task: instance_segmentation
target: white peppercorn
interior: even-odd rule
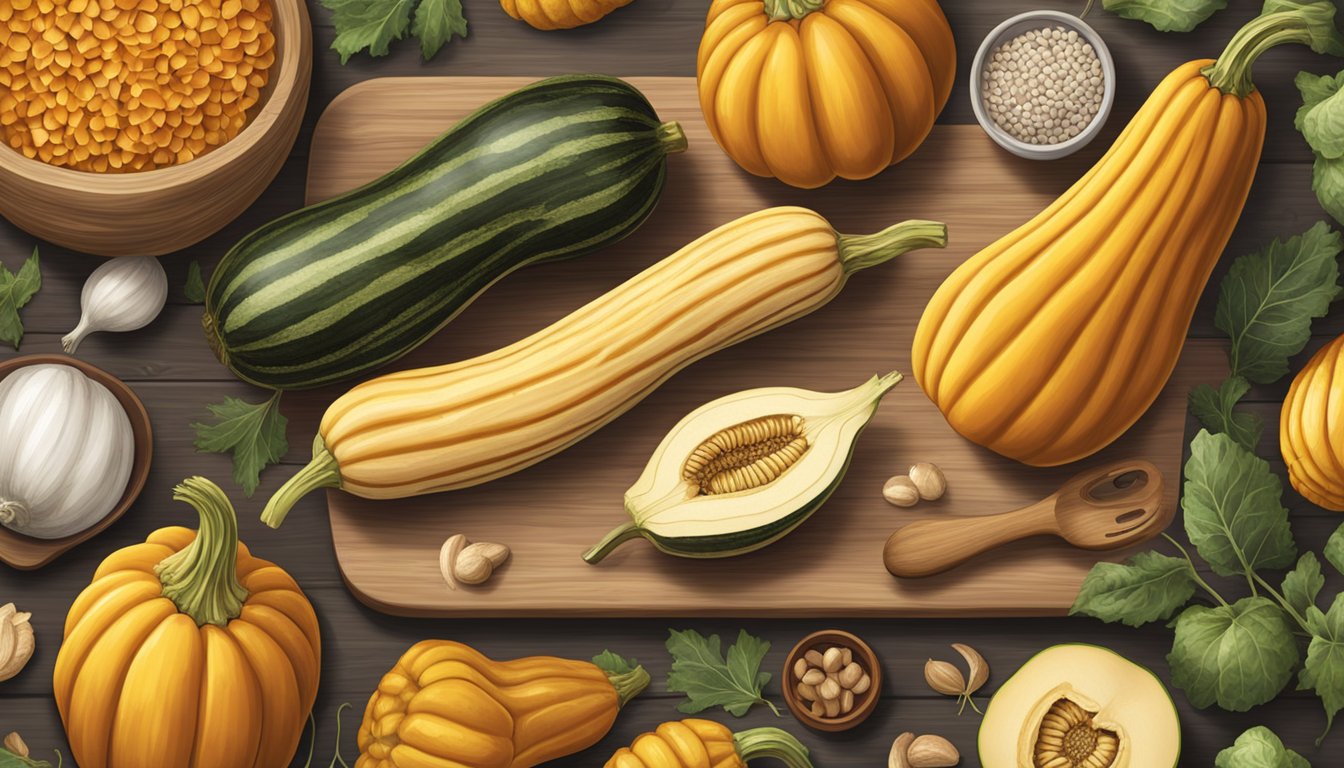
[[[1101,62],[1092,46],[1071,29],[1052,27],[1027,31],[997,47],[992,53],[982,75],[981,89],[987,112],[996,125],[1019,140],[1032,144],[1059,144],[1076,136],[1088,126],[1100,111],[1105,89]]]

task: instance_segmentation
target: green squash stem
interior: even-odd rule
[[[1316,52],[1344,56],[1344,42],[1334,25],[1335,7],[1332,2],[1321,1],[1308,3],[1286,2],[1281,3],[1286,9],[1264,14],[1247,23],[1233,37],[1215,63],[1201,70],[1213,86],[1226,93],[1244,98],[1253,91],[1252,68],[1257,59],[1265,52],[1279,45],[1295,43],[1307,45]]]
[[[641,666],[636,666],[633,670],[623,673],[606,672],[608,679],[618,694],[619,706],[623,708],[627,703],[645,690],[651,682],[651,675]]]
[[[881,264],[908,251],[928,247],[943,248],[947,242],[947,229],[944,223],[925,220],[908,220],[894,225],[877,233],[866,235],[838,235],[841,265],[847,275],[857,271]]]
[[[824,0],[764,0],[764,8],[767,15],[772,21],[779,21],[800,20],[809,14],[818,10],[824,5]]]
[[[771,758],[779,761],[790,768],[813,768],[807,748],[795,737],[782,729],[770,727],[762,727],[741,732],[734,735],[736,751],[744,763],[750,763],[759,758]]]
[[[612,531],[593,547],[583,555],[583,560],[591,564],[596,564],[600,562],[613,552],[618,547],[625,543],[641,536],[639,527],[633,522],[627,522]]]
[[[279,488],[268,502],[261,515],[262,522],[272,528],[279,528],[292,508],[301,498],[310,492],[322,488],[341,488],[341,477],[338,462],[326,447],[321,435],[317,435],[313,444],[312,458],[308,464]]]
[[[662,147],[665,154],[674,154],[686,151],[688,147],[688,140],[681,125],[673,120],[661,124],[656,131],[656,135]]]
[[[162,594],[173,602],[181,613],[188,615],[200,626],[211,623],[222,627],[239,616],[249,593],[237,580],[237,562],[239,538],[236,514],[225,493],[214,483],[204,477],[190,477],[175,487],[173,499],[191,504],[199,514],[200,522],[196,540],[180,551],[167,557],[156,565],[155,571],[162,585]]]

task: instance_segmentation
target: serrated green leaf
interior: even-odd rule
[[[592,659],[593,664],[609,675],[623,675],[634,671],[639,666],[636,659],[627,659],[609,650],[605,650]]]
[[[1300,614],[1305,614],[1307,608],[1314,604],[1325,582],[1319,561],[1312,551],[1303,553],[1295,568],[1285,576],[1282,586],[1283,595],[1291,607]]]
[[[388,54],[391,41],[403,38],[410,25],[415,0],[321,0],[321,4],[333,12],[333,23],[337,33],[331,47],[339,53],[342,64],[346,64],[351,56],[365,49],[372,56],[382,56]]]
[[[16,275],[0,264],[0,340],[17,350],[21,343],[24,332],[19,310],[26,305],[41,288],[41,278],[38,248],[35,246],[33,252],[20,268]]]
[[[1288,374],[1288,358],[1302,350],[1309,338],[1311,319],[1323,316],[1340,292],[1337,257],[1344,246],[1344,239],[1324,222],[1318,222],[1303,234],[1272,243],[1261,251],[1238,257],[1222,281],[1215,316],[1215,325],[1231,338],[1230,362],[1231,374],[1259,383],[1270,383]]]
[[[1312,187],[1323,209],[1338,222],[1344,223],[1344,158],[1330,159],[1317,155],[1313,167],[1313,182]]]
[[[1226,0],[1103,0],[1103,6],[1106,10],[1128,19],[1143,21],[1164,32],[1189,32],[1218,11],[1226,8]]]
[[[463,14],[461,0],[421,0],[415,12],[412,34],[420,40],[422,55],[425,60],[433,58],[441,48],[455,36],[465,38],[468,33],[468,26]]]
[[[1303,98],[1303,105],[1295,115],[1295,124],[1315,153],[1330,159],[1344,158],[1344,91],[1344,72],[1331,76],[1319,76],[1306,72],[1300,72],[1294,80]]]
[[[198,262],[194,260],[188,264],[188,272],[183,292],[187,301],[194,304],[203,304],[205,299],[205,287],[200,266]]]
[[[1190,409],[1202,425],[1212,433],[1225,433],[1238,443],[1249,450],[1254,451],[1263,433],[1263,420],[1258,414],[1235,410],[1235,406],[1250,389],[1250,383],[1242,377],[1235,376],[1226,379],[1217,390],[1204,383],[1192,389],[1189,395]]]
[[[1327,716],[1326,732],[1330,730],[1335,716],[1344,706],[1344,595],[1337,595],[1324,619],[1314,622],[1313,635],[1308,647],[1307,657],[1299,678],[1298,690],[1310,690],[1320,697]]]
[[[1109,623],[1117,621],[1133,627],[1168,618],[1191,598],[1195,588],[1190,565],[1185,559],[1166,556],[1151,550],[1136,555],[1126,564],[1100,562],[1090,570],[1070,611],[1071,615],[1088,615]]]
[[[50,762],[17,755],[1,747],[0,748],[0,768],[53,768]]]
[[[1244,732],[1238,737],[1233,745],[1219,752],[1215,759],[1215,768],[1310,768],[1310,764],[1299,754],[1286,748],[1278,736],[1264,726],[1256,726]]]
[[[233,477],[249,497],[253,494],[259,482],[259,474],[266,467],[279,461],[288,450],[285,433],[287,420],[279,411],[280,392],[276,391],[267,401],[254,404],[232,397],[226,397],[222,403],[210,404],[206,406],[214,418],[213,423],[195,423],[191,425],[196,433],[195,448],[200,451],[215,453],[231,453],[233,458]]]
[[[1286,617],[1279,605],[1264,597],[1247,597],[1231,605],[1214,607],[1190,606],[1176,618],[1172,652],[1168,656],[1174,684],[1183,689],[1194,706],[1203,709],[1213,704],[1230,711],[1243,711],[1271,700],[1287,685],[1299,660],[1299,651]]]
[[[673,658],[667,685],[670,692],[686,693],[687,699],[678,705],[678,710],[687,714],[695,714],[714,707],[720,707],[736,717],[742,717],[754,704],[763,703],[779,714],[773,705],[761,696],[761,691],[770,676],[760,671],[760,665],[770,644],[741,631],[737,641],[729,650],[727,661],[722,655],[720,638],[716,634],[706,638],[693,630],[678,631],[671,630],[666,645]]]
[[[1202,429],[1190,445],[1191,455],[1185,466],[1185,481],[1182,505],[1187,534],[1199,553],[1215,572],[1224,576],[1244,575],[1248,569],[1285,568],[1293,564],[1297,554],[1288,519],[1288,510],[1281,505],[1282,488],[1279,477],[1271,471],[1267,462],[1246,450],[1226,435],[1213,435]]]
[[[1339,572],[1344,573],[1344,525],[1340,525],[1331,535],[1328,539],[1324,548],[1323,553],[1326,560]]]

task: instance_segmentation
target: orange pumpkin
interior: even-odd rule
[[[55,698],[75,761],[83,768],[133,768],[207,766],[214,768],[276,768],[290,763],[318,688],[320,661],[319,627],[312,607],[293,579],[274,564],[252,556],[239,541],[235,514],[222,490],[204,478],[189,478],[175,489],[174,498],[191,504],[200,514],[199,532],[173,526],[153,532],[144,543],[120,549],[105,559],[69,611],[53,677]]]
[[[1344,511],[1344,336],[1340,336],[1317,352],[1295,377],[1282,408],[1280,422],[1280,448],[1287,467],[1291,484],[1301,495],[1317,505],[1335,511]]]
[[[751,174],[776,177],[795,187],[816,188],[836,178],[866,179],[908,156],[925,140],[951,92],[956,68],[956,50],[951,30],[936,0],[713,0],[699,49],[697,68],[699,98],[707,125],[726,153]]]

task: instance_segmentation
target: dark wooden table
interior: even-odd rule
[[[126,379],[147,403],[156,429],[156,459],[148,487],[136,507],[107,532],[39,572],[21,573],[0,566],[0,603],[12,600],[34,614],[38,651],[21,676],[0,685],[0,733],[18,729],[36,753],[58,747],[69,756],[51,694],[51,675],[66,610],[103,556],[165,524],[191,524],[187,508],[170,501],[170,488],[194,473],[217,479],[236,496],[243,537],[259,555],[278,562],[296,577],[317,608],[323,630],[324,670],[315,712],[319,741],[315,765],[331,761],[339,705],[350,702],[341,737],[345,759],[353,764],[358,715],[378,679],[409,644],[429,636],[466,641],[497,659],[541,653],[585,658],[605,648],[638,658],[653,673],[654,685],[624,713],[615,729],[597,748],[555,765],[596,766],[638,733],[679,715],[664,682],[669,660],[663,645],[669,625],[733,636],[740,626],[773,642],[767,668],[777,673],[785,653],[799,637],[823,626],[821,621],[584,620],[444,621],[399,619],[378,614],[357,603],[343,587],[333,556],[321,494],[312,494],[279,532],[266,529],[256,520],[260,505],[293,468],[267,472],[255,497],[246,500],[231,481],[228,457],[195,453],[189,423],[205,416],[204,405],[231,394],[260,401],[261,393],[234,380],[209,353],[199,330],[199,307],[187,305],[181,293],[188,263],[196,258],[208,271],[234,240],[272,217],[301,206],[311,126],[332,97],[358,80],[387,75],[546,75],[587,70],[618,75],[693,75],[705,0],[639,0],[595,26],[571,32],[538,33],[506,17],[493,0],[466,0],[471,39],[452,43],[431,63],[421,63],[413,41],[396,45],[391,56],[375,60],[359,56],[343,67],[328,47],[334,35],[328,13],[312,2],[317,54],[308,120],[291,159],[267,193],[239,220],[202,244],[164,258],[172,285],[171,304],[151,327],[136,333],[94,335],[80,349],[80,356]],[[978,715],[956,716],[956,704],[927,690],[920,673],[926,657],[954,657],[948,643],[966,642],[981,649],[994,671],[984,697],[1036,651],[1058,642],[1090,642],[1114,648],[1167,678],[1171,631],[1156,625],[1138,631],[1082,619],[827,621],[866,637],[882,657],[889,682],[876,715],[856,732],[836,736],[811,733],[790,719],[777,720],[761,707],[740,721],[718,714],[737,729],[773,723],[787,727],[809,743],[818,766],[885,766],[891,740],[902,730],[944,734],[964,752],[963,765],[974,766]],[[1291,122],[1300,100],[1291,80],[1299,69],[1333,74],[1342,64],[1299,49],[1277,50],[1264,57],[1255,74],[1271,115],[1263,165],[1228,257],[1258,248],[1272,236],[1299,233],[1324,214],[1309,197],[1310,154]],[[1063,162],[1079,174],[1098,156],[1161,77],[1181,61],[1217,54],[1236,28],[1257,12],[1259,2],[1234,0],[1231,7],[1190,35],[1166,35],[1096,10],[1089,19],[1109,42],[1119,71],[1120,93],[1107,132],[1091,147]],[[1195,710],[1180,691],[1172,691],[1184,724],[1183,766],[1210,766],[1216,753],[1252,724],[1268,724],[1318,766],[1336,765],[1344,734],[1336,733],[1319,750],[1312,744],[1325,722],[1318,700],[1294,691],[1248,713]],[[59,352],[59,338],[77,322],[80,285],[100,260],[42,245],[44,288],[25,311],[24,353]],[[1011,14],[1042,5],[1077,12],[1084,3],[943,0],[960,47],[959,83],[941,122],[972,123],[965,76],[977,44],[994,25]],[[1299,544],[1318,550],[1341,519],[1287,492]],[[33,237],[0,222],[0,261],[14,269],[33,247]],[[1253,407],[1274,426],[1287,383],[1255,390]],[[303,464],[314,423],[291,418],[289,464]],[[1311,351],[1344,329],[1344,310],[1316,324]],[[1210,295],[1196,318],[1191,336],[1215,336]],[[1283,470],[1272,426],[1259,452]],[[818,193],[819,207],[847,184]],[[782,707],[777,680],[767,692]]]

